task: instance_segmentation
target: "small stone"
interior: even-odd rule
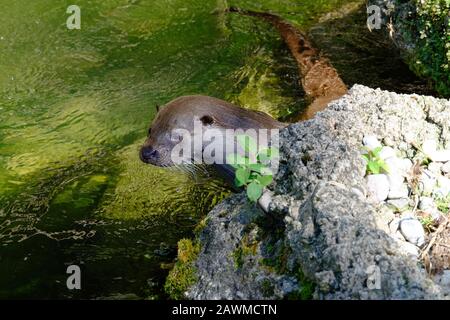
[[[396,156],[396,152],[392,147],[388,147],[386,146],[382,148],[379,154],[379,158],[385,160],[389,158],[395,158]]]
[[[395,210],[395,211],[400,212],[407,210],[409,207],[409,199],[407,198],[401,198],[399,199],[391,199],[387,201],[388,206]]]
[[[381,202],[387,199],[389,192],[389,181],[387,176],[383,174],[376,174],[374,175],[370,175],[366,177],[367,187],[368,194],[371,199],[376,202]]]
[[[390,233],[394,235],[398,231],[399,227],[400,219],[398,218],[394,218],[389,224]]]
[[[437,144],[435,140],[426,140],[422,145],[422,149],[424,153],[428,156],[429,156],[437,150]]]
[[[383,144],[387,146],[392,146],[390,147],[394,146],[395,142],[394,141],[391,137],[387,137],[383,138]]]
[[[363,138],[363,143],[369,150],[373,150],[377,148],[377,147],[381,147],[381,144],[378,139],[375,135],[368,135]]]
[[[399,143],[398,148],[400,150],[406,152],[408,149],[408,143],[407,143],[403,141]]]
[[[432,161],[439,162],[446,162],[450,161],[450,150],[439,150],[441,151],[436,151],[430,154],[429,156]]]
[[[435,175],[440,175],[443,164],[438,162],[433,162],[428,165],[428,170],[434,174]]]
[[[268,211],[269,213],[269,206],[272,201],[273,197],[273,193],[269,190],[265,190],[262,195],[258,201],[258,203],[263,211],[267,213]]]
[[[400,222],[400,230],[405,239],[411,243],[419,247],[423,245],[425,241],[425,233],[422,225],[417,219],[413,218],[405,218],[407,219],[402,219]]]
[[[450,179],[446,177],[440,176],[438,179],[438,185],[440,189],[444,192],[444,197],[446,197],[450,192]]]
[[[436,209],[436,205],[433,198],[431,197],[421,197],[420,200],[419,205],[419,209],[423,211],[430,212]]]
[[[396,174],[394,175],[390,174],[388,175],[389,185],[389,189],[388,198],[391,199],[408,198],[409,194],[408,188],[406,184],[403,183],[404,179],[404,177],[400,175]]]
[[[448,290],[450,290],[450,270],[444,270],[442,273],[435,275],[434,279],[440,286],[444,286],[448,287]]]
[[[405,159],[401,159],[402,161],[402,169],[407,175],[410,172],[413,166],[413,162],[410,159],[406,158]]]
[[[437,182],[435,177],[434,176],[430,171],[426,170],[424,170],[419,178],[419,185],[423,194],[428,195],[432,194]]]
[[[416,246],[408,242],[402,241],[398,241],[397,239],[397,243],[399,246],[399,248],[403,253],[417,257],[419,256],[419,248]]]
[[[406,241],[404,237],[401,233],[400,230],[398,230],[393,234],[393,238],[401,241],[404,242]]]
[[[446,173],[450,173],[450,161],[446,162],[446,163],[442,165],[441,169],[443,173],[448,174]]]
[[[400,175],[404,177],[408,176],[413,165],[410,159],[401,159],[396,157],[392,157],[385,160],[385,164],[386,164],[391,175],[392,174],[396,174]]]

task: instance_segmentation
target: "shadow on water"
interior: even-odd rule
[[[65,27],[67,2],[41,1],[37,2],[0,0],[3,19],[0,23],[0,168],[0,298],[166,298],[161,287],[176,253],[176,244],[179,239],[191,236],[193,228],[202,216],[230,192],[222,183],[199,176],[196,180],[179,172],[156,168],[140,163],[137,152],[155,112],[154,106],[163,104],[178,96],[197,93],[224,98],[245,107],[264,111],[283,119],[308,105],[298,84],[297,67],[278,34],[267,23],[248,17],[223,15],[225,1],[181,0],[159,1],[78,1],[82,11],[82,30],[69,32]],[[311,36],[340,72],[347,84],[359,83],[404,92],[426,93],[426,85],[414,77],[400,61],[395,52],[366,32],[360,0],[355,7],[342,6],[349,1],[265,0],[260,2],[241,0],[228,3],[243,8],[278,13],[304,29],[312,27]],[[66,286],[66,267],[72,264],[80,265],[82,272],[82,291],[69,291]],[[326,17],[327,11],[339,16]]]

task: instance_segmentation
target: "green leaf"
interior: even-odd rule
[[[273,180],[273,176],[271,175],[265,175],[263,176],[259,176],[257,179],[262,186],[265,187],[269,185]]]
[[[378,147],[374,149],[373,150],[372,152],[375,157],[379,157],[378,156],[383,147],[381,146]]]
[[[258,149],[257,142],[251,136],[247,135],[238,135],[237,138],[237,140],[239,144],[246,152],[251,154],[256,155]]]
[[[251,202],[255,202],[260,198],[262,194],[263,188],[258,182],[254,181],[247,186],[247,195],[249,199]]]
[[[279,157],[279,151],[277,148],[273,147],[269,148],[266,148],[260,151],[257,156],[258,161],[265,162],[272,160]]]
[[[236,187],[241,187],[245,185],[245,183],[243,183],[236,178],[235,178],[234,182],[235,182]]]
[[[263,167],[261,170],[261,175],[273,175],[273,173],[271,169],[266,167]]]
[[[374,174],[379,174],[380,170],[379,164],[376,162],[373,161],[369,162],[367,166],[371,173],[372,172]]]
[[[257,163],[255,164],[249,164],[248,167],[250,170],[260,173],[261,173],[261,170],[265,168],[264,167],[263,164]]]
[[[235,173],[236,178],[240,185],[246,184],[250,176],[250,172],[248,169],[240,168]]]
[[[362,158],[366,160],[368,162],[370,162],[369,155],[367,154],[362,154]]]
[[[390,171],[388,166],[383,160],[380,160],[379,159],[378,164],[383,171],[387,173],[391,172]]]

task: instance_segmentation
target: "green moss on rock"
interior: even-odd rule
[[[194,243],[188,239],[183,239],[178,242],[178,257],[173,269],[170,272],[166,280],[164,288],[169,297],[173,299],[184,299],[184,294],[189,287],[196,282],[196,271],[194,263],[200,251],[200,244],[196,242]]]

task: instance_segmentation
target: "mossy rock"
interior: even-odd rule
[[[185,298],[184,294],[189,287],[196,282],[196,270],[194,264],[194,262],[200,251],[200,244],[196,242],[195,243],[188,239],[183,239],[178,242],[178,257],[174,267],[170,272],[166,280],[164,288],[169,297],[173,299],[181,299]]]

